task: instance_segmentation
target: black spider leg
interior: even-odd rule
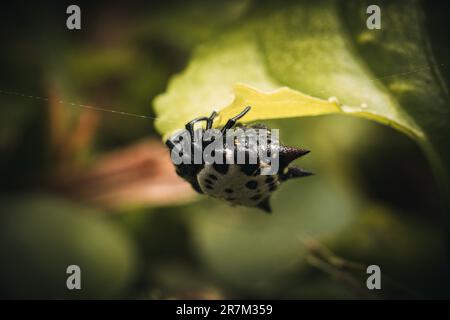
[[[186,130],[190,133],[192,140],[194,136],[194,125],[202,121],[206,121],[206,129],[211,129],[214,120],[218,114],[216,111],[213,111],[209,117],[199,117],[192,120],[185,125]]]
[[[173,143],[174,142],[169,139],[171,138],[167,139],[165,143],[166,145],[169,149],[170,150],[172,150],[175,146],[175,144]]]
[[[206,121],[206,128],[207,130],[212,128],[212,125],[215,118],[218,115],[216,111],[213,111],[209,117],[199,117],[192,120],[185,125],[186,130],[188,131],[191,139],[191,154],[194,154],[194,150],[195,144],[194,146],[195,136],[195,124],[200,123],[198,122]]]
[[[251,107],[249,106],[247,106],[243,111],[234,117],[228,120],[227,122],[221,130],[222,136],[226,131],[226,130],[230,129],[235,125],[237,121],[243,117],[250,111]]]
[[[243,117],[251,110],[251,106],[247,106],[246,108],[237,115],[227,121],[227,122],[221,130],[221,135],[225,138],[227,133],[226,131],[236,125],[237,121]],[[256,164],[245,164],[242,168],[246,175],[250,176],[251,175],[258,170],[258,165]],[[234,163],[237,163],[237,150],[235,147],[234,158]],[[247,151],[245,154],[245,159],[250,159],[250,155]],[[224,148],[226,148],[226,143],[224,138]],[[244,143],[244,144],[247,143],[247,138]]]
[[[189,132],[191,139],[191,141],[194,141],[194,128],[195,124],[200,123],[198,122],[206,121],[206,130],[208,130],[212,128],[213,122],[216,117],[219,114],[215,111],[213,111],[209,117],[199,117],[192,120],[185,125],[186,130]]]
[[[213,122],[216,117],[219,114],[215,111],[213,111],[210,116],[207,120],[206,130],[208,130],[212,128]]]
[[[211,129],[212,129],[213,124],[214,120],[217,116],[219,114],[215,111],[213,111],[207,120],[206,128],[206,132],[207,131]],[[215,138],[214,136],[209,139],[210,140],[204,141],[203,142],[203,148],[205,148],[209,143],[215,140]]]
[[[185,125],[186,130],[190,133],[191,139],[195,138],[194,137],[194,125],[199,122],[203,121],[207,121],[210,119],[206,117],[199,117],[192,120]]]

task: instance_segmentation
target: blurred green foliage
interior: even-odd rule
[[[143,207],[120,211],[92,206],[60,192],[47,188],[45,181],[60,165],[87,167],[107,151],[119,150],[141,138],[149,137],[160,138],[150,121],[97,112],[98,124],[94,135],[65,158],[57,157],[49,136],[55,131],[63,146],[76,128],[84,110],[64,104],[55,117],[46,101],[0,94],[0,166],[2,195],[0,201],[0,296],[10,298],[346,298],[450,297],[447,238],[437,184],[423,152],[414,141],[391,128],[363,119],[334,116],[268,121],[269,125],[281,129],[281,139],[285,144],[301,146],[313,150],[300,164],[315,172],[317,176],[285,184],[273,199],[274,215],[267,216],[254,209],[234,207],[204,197],[191,204],[147,208]],[[290,7],[291,3],[264,1],[183,2],[166,1],[134,4],[81,2],[83,30],[74,33],[65,29],[65,3],[10,4],[2,11],[1,28],[10,32],[2,36],[0,89],[111,108],[146,115],[151,114],[150,102],[167,88],[169,79],[185,68],[198,52],[230,30],[238,30],[245,20]],[[337,2],[332,12],[352,50],[348,59],[357,59],[376,78],[413,69],[423,57],[400,55],[409,51],[384,50],[372,42],[362,44],[356,41],[364,28],[364,1]],[[381,81],[391,97],[404,108],[418,108],[427,103],[442,111],[436,131],[449,130],[448,102],[429,98],[436,92],[427,88],[429,75],[418,72],[406,77],[414,83],[414,90],[397,94],[388,81]],[[320,70],[321,62],[302,68],[303,79],[291,79],[289,59],[276,58],[287,66],[273,65],[269,58],[267,72],[283,84],[304,87],[307,94],[320,89],[324,98],[337,93],[321,86],[326,69]],[[437,10],[429,4],[415,3],[426,23],[416,26],[424,34],[432,33],[430,47],[439,63],[448,57],[448,45],[435,31],[447,29]],[[277,55],[288,55],[294,42],[284,39],[267,21],[262,46],[278,50]],[[366,269],[357,267],[377,263],[383,271],[382,291],[373,293],[365,289]],[[82,269],[82,291],[76,292],[65,290],[66,266],[77,263]],[[404,13],[397,10],[395,1],[386,17],[386,21],[400,20]],[[378,40],[386,44],[392,41],[407,44],[409,31],[405,30],[398,38]],[[430,131],[430,136],[442,151],[447,144]],[[434,129],[436,119],[431,122],[420,115],[415,120]],[[322,58],[322,64],[332,71],[333,62]],[[183,113],[183,101],[178,102],[175,109]],[[306,50],[315,48],[314,38]],[[429,45],[420,42],[419,50]],[[449,79],[445,70],[443,82]]]
[[[100,217],[101,212],[52,197],[43,195],[30,195],[17,198],[5,198],[0,205],[2,214],[0,226],[0,251],[3,262],[0,267],[1,297],[36,298],[113,298],[124,292],[132,281],[137,268],[137,259],[132,241],[120,228]],[[69,291],[66,287],[67,267],[73,264],[80,266],[82,273],[82,290]]]

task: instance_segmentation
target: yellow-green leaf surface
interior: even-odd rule
[[[423,21],[418,3],[407,1],[394,1],[382,3],[383,21],[383,30],[368,30],[365,25],[367,3],[360,1],[343,2],[320,0],[283,3],[268,2],[251,10],[251,14],[234,27],[217,34],[208,42],[197,48],[185,70],[173,78],[166,91],[155,99],[154,105],[158,118],[155,126],[165,138],[195,117],[209,115],[212,110],[219,110],[221,116],[215,125],[219,127],[249,104],[253,108],[241,121],[246,122],[270,119],[339,114],[368,118],[393,127],[413,137],[426,151],[439,177],[448,178],[448,166],[450,162],[447,139],[450,134],[448,105],[445,86],[440,79],[423,31]]]
[[[219,120],[215,122],[215,126],[223,125],[228,119],[241,111],[245,106],[250,105],[253,109],[241,121],[246,122],[271,119],[322,115],[336,113],[342,113],[369,118],[395,127],[411,135],[422,136],[421,132],[407,116],[403,115],[396,104],[376,81],[370,78],[370,74],[364,71],[363,66],[357,61],[347,61],[341,70],[325,70],[318,68],[316,74],[311,75],[310,80],[319,78],[324,80],[317,81],[317,85],[309,86],[311,90],[322,89],[316,97],[285,86],[270,75],[266,67],[262,50],[251,35],[258,29],[253,23],[244,30],[233,31],[214,42],[201,47],[185,71],[172,80],[166,93],[155,98],[155,108],[158,115],[156,126],[165,138],[195,117],[208,115],[214,110],[220,111]],[[310,57],[304,56],[304,63],[313,62],[318,58],[313,53]],[[332,55],[338,55],[332,59],[345,59],[337,49]],[[346,48],[342,39],[336,39],[342,50]],[[328,48],[324,48],[324,55],[330,55]],[[318,71],[322,70],[323,74],[319,76]],[[319,97],[324,97],[328,93],[326,100]],[[348,59],[353,59],[349,54]],[[365,82],[365,87],[360,84]]]
[[[337,98],[333,96],[326,100],[313,97],[287,87],[283,87],[271,92],[262,92],[242,84],[238,84],[234,86],[234,94],[235,98],[231,104],[221,110],[221,116],[219,125],[225,124],[226,120],[242,111],[242,107],[247,105],[252,106],[252,112],[247,115],[245,121],[251,121],[272,119],[323,115],[337,113],[351,114],[357,116],[364,117],[390,125],[403,131],[407,134],[421,136],[421,132],[413,126],[408,126],[407,123],[402,123],[400,118],[391,117],[378,113],[376,109],[369,109],[366,103],[356,107],[344,105]],[[275,108],[278,112],[273,112]]]

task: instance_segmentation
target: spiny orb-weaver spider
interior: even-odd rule
[[[256,207],[268,213],[271,213],[270,197],[280,184],[290,179],[308,176],[313,174],[289,163],[308,153],[309,150],[286,146],[279,144],[275,146],[279,159],[279,166],[277,172],[267,175],[261,175],[261,169],[268,165],[258,157],[254,163],[247,162],[240,164],[236,161],[236,148],[231,148],[224,142],[219,150],[212,151],[224,159],[233,158],[232,163],[224,161],[220,163],[208,163],[202,158],[200,162],[194,162],[175,164],[177,174],[191,184],[194,190],[199,193],[222,199],[234,205],[240,205],[250,207]],[[165,142],[172,154],[178,142],[182,140],[182,136],[187,134],[190,139],[190,146],[192,151],[197,148],[203,149],[215,140],[205,139],[205,132],[212,129],[214,120],[218,114],[215,110],[209,117],[201,117],[193,119],[185,125],[185,129],[175,134]],[[228,120],[218,133],[224,138],[229,130],[234,128],[261,130],[266,130],[267,146],[271,143],[271,129],[263,125],[246,125],[238,124],[237,121],[243,117],[250,111],[251,107],[247,106],[242,112]],[[240,145],[247,154],[258,151],[261,145],[246,139],[246,142]],[[206,122],[206,128],[195,128],[196,123]],[[195,140],[195,136],[201,136],[200,140]],[[194,157],[193,151],[188,157]],[[235,138],[235,145],[239,143]]]

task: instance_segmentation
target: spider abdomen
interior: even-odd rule
[[[222,199],[232,204],[253,207],[257,207],[262,203],[267,202],[272,193],[276,190],[280,182],[277,175],[249,174],[248,165],[232,164],[220,164],[218,165],[206,165],[198,174],[198,183],[203,193],[218,198]],[[264,209],[270,212],[270,208],[266,205]]]

